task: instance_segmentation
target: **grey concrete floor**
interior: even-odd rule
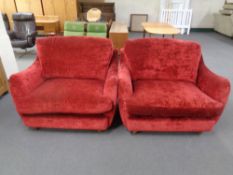
[[[117,115],[113,127],[109,130],[102,133],[78,131],[48,130],[41,130],[37,131],[26,128],[22,123],[16,111],[9,94],[0,98],[0,175],[105,175],[208,175],[233,175],[233,98],[231,94],[228,104],[219,122],[212,132],[204,133],[200,135],[195,134],[165,133],[140,133],[132,136],[120,123],[119,115]],[[209,68],[215,72],[228,78],[233,82],[233,40],[213,32],[209,33],[193,33],[189,36],[180,36],[179,38],[194,40],[201,43],[203,51],[204,59]],[[35,54],[35,49],[31,49],[31,52],[19,58],[23,52],[19,50],[16,50],[17,61],[21,70],[25,69],[29,65],[33,62]],[[131,38],[141,37],[141,34],[130,34]]]

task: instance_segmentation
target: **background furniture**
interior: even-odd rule
[[[142,23],[143,29],[144,27],[144,32],[143,37],[145,38],[146,33],[149,33],[150,37],[153,34],[163,35],[161,36],[165,37],[165,35],[172,35],[173,39],[174,37],[174,35],[180,34],[180,30],[169,24],[165,23],[160,23],[144,22],[146,23]]]
[[[110,20],[113,21],[115,20],[115,4],[113,3],[109,3],[93,2],[79,2],[79,16],[81,20],[87,20],[86,18],[88,10],[90,10],[92,8],[97,8],[102,12],[101,15],[103,21],[109,22]]]
[[[94,130],[100,131],[105,130],[111,125],[116,108],[117,92],[117,71],[118,65],[117,54],[113,50],[111,41],[103,38],[85,37],[70,37],[57,36],[53,37],[41,38],[37,40],[37,60],[26,70],[14,75],[10,79],[10,88],[17,110],[21,116],[25,125],[34,128],[54,128],[71,129]]]
[[[64,28],[64,36],[84,36],[85,34],[85,24],[87,23],[83,22],[69,21],[66,21],[64,25],[65,25]]]
[[[78,16],[78,4],[79,0],[28,0],[0,0],[0,11],[6,13],[7,13],[8,16],[11,23],[11,20],[12,21],[11,17],[13,13],[18,12],[30,12],[34,14],[36,16],[57,16],[59,17],[60,25],[60,29],[62,32],[64,28],[64,21],[71,20],[69,21],[77,20]],[[12,30],[14,24],[10,23],[11,27]]]
[[[181,34],[187,33],[189,36],[191,27],[192,13],[192,9],[162,9],[162,11],[160,17],[160,22],[163,23],[167,23],[174,26],[175,27],[181,30]]]
[[[88,21],[87,18],[87,12],[92,8],[96,8],[100,10],[101,12],[101,17],[100,22],[104,22],[108,24],[107,25],[108,31],[109,31],[113,20],[114,22],[116,18],[115,9],[115,3],[95,2],[80,2],[78,3],[79,11],[78,9],[79,14],[78,16],[79,20],[84,21]]]
[[[159,39],[148,39],[128,40],[121,55],[119,71],[119,104],[120,112],[123,123],[128,130],[133,132],[142,131],[180,132],[195,132],[210,131],[219,119],[227,102],[230,91],[230,82],[226,79],[211,72],[205,65],[203,61],[200,45],[194,42],[172,39]]]
[[[225,3],[223,7],[223,8],[224,9],[219,11],[221,12],[214,14],[214,30],[224,35],[231,37],[233,37],[233,4],[231,3]]]
[[[2,13],[2,16],[4,23],[7,33],[11,32],[10,31],[10,25],[8,17],[6,13]]]
[[[144,32],[144,30],[141,24],[144,22],[147,22],[148,20],[148,14],[131,14],[130,17],[130,31],[135,32]]]
[[[36,29],[39,35],[55,35],[59,33],[60,31],[60,24],[59,17],[57,16],[48,16],[38,15],[34,18],[36,18]]]
[[[20,48],[24,49],[26,48],[33,47],[35,43],[36,33],[35,17],[34,16],[32,13],[14,13],[13,15],[14,27],[13,32],[10,33],[10,38],[12,46],[16,48]]]
[[[3,65],[0,57],[0,96],[4,94],[4,93],[8,91],[8,85],[6,76]]]
[[[125,43],[128,39],[128,26],[125,24],[118,22],[113,22],[111,28],[109,32],[109,38],[112,40],[114,48],[118,49],[119,52],[122,47],[123,47]]]
[[[93,23],[89,22],[87,25],[87,31],[86,35],[88,36],[101,37],[106,38],[107,36],[107,24],[105,23]]]

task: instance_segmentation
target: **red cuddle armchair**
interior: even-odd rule
[[[117,53],[113,49],[111,41],[106,39],[83,37],[52,37],[37,40],[37,58],[33,65],[24,71],[14,75],[10,79],[10,89],[18,112],[21,116],[25,125],[34,128],[52,128],[71,129],[94,130],[100,131],[105,130],[111,125],[116,107],[117,91]]]
[[[195,132],[210,131],[218,120],[223,110],[230,92],[230,84],[228,80],[211,72],[205,65],[203,61],[200,45],[194,42],[169,39],[141,39],[137,40],[128,41],[122,51],[119,70],[119,98],[120,112],[122,119],[124,125],[132,132],[143,131],[178,132]]]

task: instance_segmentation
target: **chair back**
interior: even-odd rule
[[[64,36],[84,36],[85,32],[84,34],[85,30],[84,32],[85,28],[85,22],[69,21],[65,21],[64,26]]]
[[[65,37],[61,36],[55,36],[57,37],[39,38],[36,43],[38,56],[43,69],[42,73],[45,78],[69,78],[92,79],[105,80],[107,71],[109,67],[113,53],[113,47],[112,42],[108,39],[89,37],[79,37],[69,36]]]
[[[201,48],[199,44],[195,42],[175,39],[148,38],[148,39],[129,40],[126,42],[122,58],[123,58],[131,73],[133,80],[159,80],[182,81],[187,81],[195,83],[197,78],[200,60],[201,60]]]
[[[32,13],[14,13],[13,16],[14,25],[14,29],[13,30],[16,38],[19,39],[27,39],[27,35],[32,33],[36,32],[36,27],[34,14]]]

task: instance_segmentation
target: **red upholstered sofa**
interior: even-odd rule
[[[223,110],[230,92],[230,84],[228,80],[211,72],[205,65],[203,61],[200,45],[194,42],[168,39],[140,39],[136,40],[128,41],[121,53],[121,56],[118,79],[119,77],[119,104],[121,117],[124,125],[132,132],[143,131],[178,132],[195,132],[210,131],[218,120]]]
[[[117,67],[118,69],[117,53],[113,49],[111,41],[106,39],[83,37],[53,37],[49,38],[37,39],[37,58],[33,65],[24,71],[14,75],[10,79],[10,89],[18,112],[21,116],[25,125],[34,128],[54,128],[71,129],[94,130],[105,130],[111,125],[116,107],[117,93]]]

